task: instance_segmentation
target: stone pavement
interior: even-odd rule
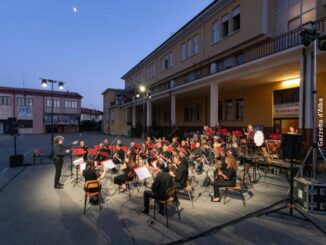
[[[170,228],[165,227],[165,218],[158,214],[155,222],[152,217],[153,213],[153,204],[152,203],[150,217],[141,213],[143,201],[142,199],[143,185],[138,193],[136,188],[132,189],[130,199],[127,193],[118,193],[117,187],[113,185],[109,175],[103,182],[103,196],[105,200],[104,208],[100,212],[97,206],[88,206],[86,215],[83,214],[83,206],[84,196],[82,182],[75,187],[71,184],[70,165],[66,162],[62,179],[66,187],[62,190],[53,189],[54,166],[50,164],[33,166],[22,168],[10,169],[0,174],[0,240],[2,245],[10,244],[164,244],[193,236],[261,209],[283,199],[288,189],[259,182],[251,187],[252,197],[246,194],[246,206],[245,208],[237,195],[231,195],[226,206],[222,203],[211,203],[209,197],[201,185],[204,174],[195,177],[198,182],[195,188],[195,196],[194,209],[189,200],[185,199],[180,200],[181,220],[179,221],[173,208],[169,209],[170,217],[169,222]],[[324,234],[305,221],[276,213],[265,216],[248,218],[202,237],[186,242],[190,244],[325,244],[326,238]],[[308,215],[326,231],[326,215],[314,214]],[[273,181],[282,185],[286,185],[282,177],[267,176],[266,181]]]

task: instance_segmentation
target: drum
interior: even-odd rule
[[[263,145],[264,141],[264,135],[262,131],[256,131],[254,135],[254,142],[257,147],[259,147]]]

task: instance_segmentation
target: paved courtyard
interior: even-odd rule
[[[101,212],[96,206],[88,206],[86,215],[83,214],[83,182],[74,187],[71,182],[69,158],[65,164],[63,174],[64,190],[58,190],[52,189],[54,170],[53,164],[36,165],[27,167],[7,169],[4,157],[1,151],[1,162],[4,167],[0,175],[0,193],[2,197],[0,201],[0,236],[1,244],[125,244],[162,244],[173,243],[178,244],[182,242],[193,244],[325,244],[326,238],[324,234],[305,221],[276,213],[258,217],[252,214],[283,199],[287,192],[287,181],[282,177],[268,175],[259,183],[252,185],[249,189],[254,195],[245,194],[247,205],[244,207],[240,198],[236,195],[230,195],[227,204],[219,203],[211,203],[208,193],[212,191],[211,187],[207,190],[201,186],[205,174],[196,176],[194,209],[188,199],[180,199],[181,219],[180,222],[173,208],[169,209],[169,220],[170,228],[165,227],[165,218],[159,215],[153,221],[153,203],[149,217],[140,212],[143,204],[142,196],[144,185],[138,192],[136,188],[132,188],[131,197],[126,193],[118,193],[117,187],[113,185],[110,174],[103,180],[103,196],[105,200],[104,207]],[[49,139],[49,135],[29,136],[21,136],[20,151],[27,151],[32,147],[41,145],[45,146]],[[105,136],[101,134],[88,134],[84,136],[89,146],[100,142]],[[326,215],[307,214],[314,221],[326,231]],[[5,147],[11,139],[0,138],[1,149],[10,149]],[[66,135],[66,142],[72,141],[80,135]],[[265,183],[274,183],[286,188],[280,187]],[[289,211],[283,210],[284,215]],[[194,237],[201,233],[202,236]]]

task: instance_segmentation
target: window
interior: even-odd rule
[[[241,98],[236,100],[235,108],[236,112],[235,119],[238,120],[243,120],[243,110],[244,106],[243,99]]]
[[[31,120],[19,120],[17,121],[18,125],[18,128],[33,128],[33,121]]]
[[[27,106],[32,107],[33,105],[33,99],[31,98],[21,97],[17,97],[17,105],[20,106]]]
[[[212,35],[213,43],[217,43],[220,39],[220,30],[219,21],[215,21],[217,22],[213,23],[212,30]]]
[[[74,109],[78,108],[77,107],[77,101],[69,100],[65,100],[65,108]]]
[[[187,42],[187,57],[190,57],[192,54],[192,41],[190,38]]]
[[[115,120],[115,115],[114,111],[111,110],[109,113],[109,117],[111,122],[114,122]]]
[[[225,120],[233,120],[233,101],[231,100],[227,100],[225,103]]]
[[[233,32],[239,30],[240,28],[240,6],[236,7],[232,12],[232,28],[233,26],[232,30]]]
[[[11,97],[9,96],[0,96],[0,105],[10,105],[11,103]]]
[[[153,78],[156,74],[156,68],[155,64],[153,64],[148,67],[147,68],[147,79],[149,79]]]
[[[224,37],[229,35],[229,18],[228,14],[224,16],[223,15],[222,22],[222,36]]]
[[[185,43],[183,43],[181,48],[182,56],[181,54],[182,60],[185,60],[187,57],[187,44]]]
[[[53,100],[53,108],[60,108],[60,100],[54,99]],[[51,104],[52,100],[53,99],[47,99],[47,106],[48,108],[52,108],[52,102]]]
[[[301,23],[301,21],[300,17],[296,17],[298,18],[295,18],[289,21],[288,24],[288,30],[291,31],[296,29],[300,27]]]
[[[200,117],[201,109],[199,105],[193,105],[185,107],[184,112],[184,121],[187,122],[196,122],[200,121]]]
[[[193,55],[199,53],[199,37],[197,33],[193,38],[194,39],[190,39],[183,43],[182,42],[181,49],[181,59],[184,60]]]
[[[168,55],[164,56],[161,60],[161,70],[164,71],[172,67],[173,65],[173,55],[171,51]]]
[[[143,81],[143,74],[144,73],[140,72],[136,74],[133,79],[135,83],[138,83]]]
[[[223,120],[223,105],[222,101],[219,101],[218,106],[218,119],[219,121]]]
[[[199,39],[198,34],[196,34],[193,39],[193,53],[195,54],[199,53]]]
[[[274,105],[288,104],[291,103],[298,103],[299,101],[299,87],[294,88],[282,90],[274,91]]]
[[[200,78],[201,76],[201,70],[199,69],[195,71],[193,71],[191,72],[186,75],[186,82],[190,82]]]

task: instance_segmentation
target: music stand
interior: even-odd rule
[[[75,186],[75,185],[79,183],[79,182],[83,180],[79,178],[78,167],[78,165],[81,170],[82,168],[82,164],[84,164],[84,159],[82,157],[74,161],[73,162],[73,163],[76,169],[76,177],[70,182],[73,183],[74,183],[74,188]]]

